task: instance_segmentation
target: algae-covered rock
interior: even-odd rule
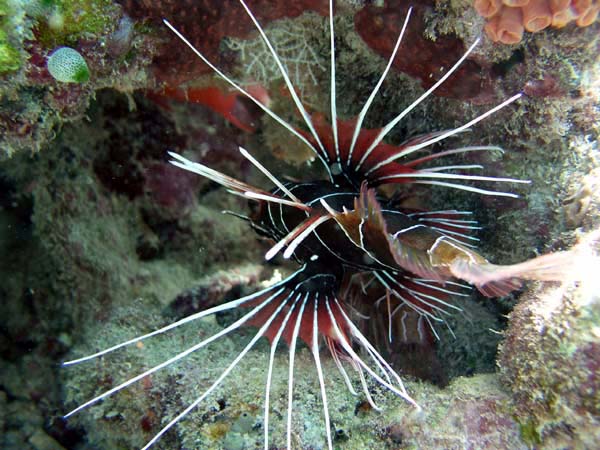
[[[582,186],[570,200],[567,210],[571,221],[578,217],[581,237],[577,249],[581,254],[575,262],[572,277],[579,281],[559,285],[535,285],[524,294],[511,314],[505,340],[501,347],[498,362],[502,379],[514,398],[514,413],[527,443],[543,449],[568,448],[595,448],[600,439],[600,286],[598,278],[600,271],[600,233],[598,229],[600,213],[600,198],[598,169],[583,179]]]
[[[5,0],[0,0],[0,76],[17,71],[21,66],[23,62],[23,56],[16,46],[19,40],[19,33],[16,28],[20,25],[20,21],[19,14],[14,10],[18,8],[13,1]]]
[[[527,293],[512,313],[506,340],[502,347],[499,362],[504,383],[511,390],[515,403],[515,417],[522,429],[524,439],[531,445],[538,444],[540,448],[593,448],[600,439],[600,380],[598,376],[600,365],[600,300],[597,282],[594,289],[587,286],[564,288],[538,287]]]
[[[131,20],[114,0],[58,0],[52,1],[30,0],[0,0],[0,160],[7,159],[21,152],[32,154],[46,148],[65,122],[81,120],[96,92],[104,88],[115,88],[121,91],[132,92],[134,88],[152,88],[155,84],[148,68],[156,43],[155,36],[135,30]],[[79,83],[89,80],[90,72],[94,75],[92,80],[83,86]]]

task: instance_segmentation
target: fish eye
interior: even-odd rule
[[[329,167],[330,170],[332,175],[336,176],[341,174],[342,172],[342,167],[340,163],[338,162],[333,162]]]

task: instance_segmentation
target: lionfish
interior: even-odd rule
[[[243,0],[239,0],[274,58],[296,107],[309,131],[296,129],[208,60],[166,19],[163,23],[220,77],[245,96],[312,150],[325,169],[328,178],[296,182],[282,182],[242,147],[239,151],[275,184],[274,190],[263,190],[171,152],[172,164],[182,169],[201,175],[258,204],[252,217],[242,216],[258,234],[276,242],[264,255],[268,261],[283,251],[283,258],[295,260],[300,267],[285,279],[248,296],[201,311],[164,327],[90,355],[62,363],[66,366],[82,363],[171,330],[184,324],[224,311],[245,308],[250,310],[225,328],[182,352],[82,404],[67,414],[67,418],[87,407],[174,363],[244,325],[257,326],[258,332],[205,392],[166,424],[142,449],[149,448],[217,388],[262,336],[271,341],[264,407],[264,448],[269,449],[269,404],[275,352],[281,338],[289,345],[289,368],[286,446],[291,449],[295,349],[299,338],[308,346],[314,359],[322,400],[327,448],[333,448],[326,389],[320,354],[320,342],[324,341],[349,389],[355,392],[344,365],[358,372],[367,401],[377,410],[367,386],[365,373],[386,389],[418,408],[397,373],[351,319],[351,301],[345,294],[353,276],[367,275],[385,290],[388,303],[395,302],[394,310],[388,306],[389,321],[399,307],[409,308],[435,332],[433,323],[441,321],[448,308],[460,309],[449,303],[449,297],[460,294],[467,282],[488,297],[503,296],[520,287],[524,280],[560,280],[565,267],[573,259],[568,252],[558,252],[513,265],[494,265],[479,254],[470,243],[469,234],[475,227],[467,212],[455,210],[427,211],[401,209],[381,194],[377,188],[387,184],[425,184],[469,191],[481,195],[517,197],[514,193],[484,189],[461,182],[528,183],[518,179],[462,174],[480,165],[429,165],[447,156],[500,149],[493,146],[473,146],[449,149],[417,157],[417,153],[469,128],[519,99],[523,94],[518,93],[486,112],[456,128],[413,137],[398,147],[382,143],[386,135],[408,114],[452,75],[478,44],[478,38],[445,74],[410,105],[380,130],[362,130],[362,123],[396,56],[411,15],[409,9],[387,65],[354,123],[338,120],[336,109],[336,78],[333,9],[333,0],[329,2],[331,127],[309,115],[297,93],[283,64],[255,16]],[[368,297],[359,300],[372,303]]]

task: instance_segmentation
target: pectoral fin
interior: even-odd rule
[[[552,281],[560,281],[564,279],[574,261],[574,252],[566,251],[544,255],[521,263],[510,265],[495,265],[486,261],[482,263],[463,258],[456,258],[449,266],[452,275],[476,286],[481,293],[489,297],[504,296],[521,287],[524,280]]]

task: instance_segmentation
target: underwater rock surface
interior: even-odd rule
[[[220,213],[226,209],[248,214],[248,204],[199,177],[191,177],[167,164],[166,150],[185,153],[214,168],[269,189],[270,184],[237,153],[241,144],[282,177],[298,178],[317,167],[279,126],[242,103],[237,111],[258,123],[254,134],[239,130],[212,109],[168,98],[165,88],[225,86],[193,60],[194,56],[156,22],[126,9],[131,2],[93,1],[24,2],[0,0],[0,46],[9,44],[13,58],[0,72],[0,445],[1,449],[85,449],[140,448],[169,419],[203,392],[252,336],[254,329],[241,330],[65,421],[61,416],[88,399],[180,351],[236,319],[227,313],[76,367],[61,368],[58,363],[150,331],[190,313],[247,294],[292,268],[278,263],[261,265],[269,244],[259,240],[245,223]],[[383,413],[370,409],[363,396],[351,396],[330,357],[323,360],[336,448],[426,449],[471,447],[480,449],[591,448],[598,439],[600,345],[598,300],[592,279],[561,286],[534,284],[506,299],[483,299],[476,294],[460,304],[464,311],[449,320],[456,337],[441,329],[442,341],[405,345],[395,367],[407,379],[407,390],[423,408],[422,413],[373,385],[372,392]],[[513,262],[585,241],[598,251],[592,234],[599,229],[600,23],[583,28],[574,25],[525,35],[520,44],[508,46],[483,39],[465,73],[472,90],[459,81],[447,87],[458,94],[428,99],[389,135],[393,144],[413,135],[457,126],[487,109],[481,105],[524,89],[527,95],[516,105],[454,139],[452,146],[502,144],[506,154],[464,159],[458,163],[485,164],[487,174],[533,180],[531,186],[519,187],[520,200],[495,199],[440,189],[410,189],[403,194],[407,205],[472,210],[482,226],[480,247],[493,262]],[[213,394],[154,448],[262,449],[262,418],[268,347],[263,341]],[[390,48],[375,52],[368,38],[393,43],[406,5],[403,1],[367,2],[345,0],[336,3],[338,110],[343,119],[354,118],[380,75]],[[299,65],[301,90],[315,111],[327,112],[329,83],[326,2],[306,1],[307,13],[266,11],[267,26],[277,48],[311,49],[309,61]],[[469,46],[486,25],[469,0],[422,2],[410,39],[429,49]],[[292,106],[268,60],[241,52],[260,49],[255,33],[231,36],[222,28],[210,39],[211,51],[236,79],[251,82],[265,69],[262,82],[277,113],[295,121]],[[303,346],[297,351],[293,440],[298,449],[325,447],[321,401],[311,353]],[[384,125],[422,93],[433,69],[448,62],[436,61],[390,73],[364,124],[373,128]],[[83,85],[57,84],[45,70],[46,56],[62,44],[74,47],[88,60],[91,78]],[[283,348],[276,357],[271,420],[271,443],[284,446],[288,353]],[[194,83],[180,85],[174,74],[188,66],[164,67],[173,55],[199,70],[181,74]],[[371,28],[361,25],[365,17],[382,26],[387,36],[373,36]],[[49,9],[25,9],[37,4],[53,4]],[[250,7],[268,8],[263,0],[250,3]],[[396,23],[377,21],[388,16],[400,18]]]
[[[572,203],[580,203],[584,211],[579,211],[581,247],[587,249],[588,255],[582,254],[578,272],[584,272],[582,282],[555,286],[534,285],[522,297],[511,313],[505,340],[501,346],[498,362],[502,381],[510,389],[515,403],[514,408],[515,416],[529,445],[544,448],[593,448],[600,439],[599,415],[600,411],[600,286],[597,275],[600,265],[594,260],[585,262],[590,253],[598,254],[600,247],[600,235],[598,231],[600,223],[600,172],[596,169],[582,180],[582,185],[571,199]]]

